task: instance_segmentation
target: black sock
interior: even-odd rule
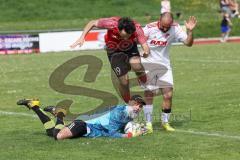
[[[53,136],[54,124],[53,120],[49,117],[48,117],[44,111],[40,108],[38,106],[34,106],[33,108],[32,106],[32,110],[36,113],[43,124],[45,129],[46,129],[46,132],[48,136]]]
[[[165,113],[171,113],[171,108],[167,109],[162,109],[162,112]]]
[[[43,124],[44,124],[49,121],[51,120],[38,106],[34,106],[33,108],[32,106],[32,110],[36,113]]]
[[[47,129],[46,130],[47,135],[51,137],[54,137],[54,126],[53,128]]]
[[[64,113],[60,112],[59,112],[56,117],[57,118],[56,121],[56,126],[60,124],[64,125],[63,117],[65,116]]]
[[[56,124],[55,127],[53,131],[53,135],[56,140],[57,140],[57,135],[64,126],[63,116],[64,117],[65,116],[64,113],[60,112],[57,114],[56,120]]]

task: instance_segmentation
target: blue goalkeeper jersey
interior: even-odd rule
[[[111,109],[102,115],[96,118],[86,121],[88,129],[88,133],[83,136],[88,137],[101,137],[99,136],[108,137],[119,138],[123,137],[123,133],[121,133],[128,122],[133,120],[134,119],[130,118],[127,111],[128,107],[127,105],[118,105],[111,108]]]

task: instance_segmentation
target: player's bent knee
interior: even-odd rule
[[[66,138],[62,135],[64,134],[58,133],[56,139],[57,140],[62,140]]]
[[[167,100],[171,100],[172,99],[172,95],[173,95],[170,91],[170,93],[163,94],[163,99]]]
[[[65,127],[63,129],[58,132],[55,138],[57,140],[61,140],[65,139],[70,138],[73,136],[72,133],[69,128]]]
[[[144,68],[139,64],[135,64],[131,66],[133,70],[139,72],[143,72],[144,70]]]
[[[67,134],[59,133],[58,133],[56,137],[56,140],[63,140],[69,138],[71,138],[71,136]]]
[[[124,86],[128,87],[129,83],[128,81],[120,81],[120,83],[123,87]]]

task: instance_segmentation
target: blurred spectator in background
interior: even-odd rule
[[[235,0],[229,0],[229,7],[231,11],[231,17],[236,17],[240,18],[239,11],[239,5],[237,1]]]
[[[170,0],[162,0],[161,3],[161,14],[165,12],[171,12],[171,7]]]
[[[220,4],[221,12],[224,16],[225,13],[228,13],[230,16],[230,18],[236,17],[240,18],[239,11],[239,5],[237,1],[235,0],[220,0]]]
[[[230,8],[230,4],[229,0],[220,0],[220,8],[222,13],[228,13],[230,16],[231,12]]]
[[[219,41],[224,42],[226,42],[228,38],[231,31],[231,29],[232,23],[230,19],[230,15],[229,14],[225,12],[223,16],[223,18],[221,24],[221,40]]]

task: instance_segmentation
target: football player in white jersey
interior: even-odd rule
[[[172,13],[166,12],[161,14],[160,18],[158,22],[154,22],[146,25],[144,29],[144,35],[148,38],[147,42],[151,50],[151,54],[146,58],[142,58],[142,63],[147,73],[147,83],[143,84],[145,92],[145,98],[146,104],[143,109],[147,124],[148,129],[151,133],[153,131],[152,126],[153,99],[159,91],[162,95],[163,99],[162,107],[161,120],[162,126],[165,130],[170,131],[175,131],[169,124],[169,120],[171,111],[173,90],[173,80],[172,69],[170,64],[169,53],[169,48],[173,42],[181,42],[185,45],[191,47],[193,44],[193,30],[197,23],[195,16],[190,16],[188,20],[185,22],[186,32],[180,27],[180,25],[174,22]]]

